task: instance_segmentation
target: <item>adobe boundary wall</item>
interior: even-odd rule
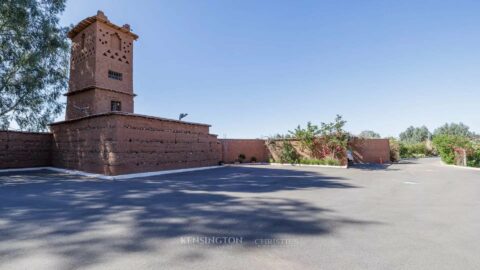
[[[265,140],[259,139],[220,139],[222,147],[222,152],[223,162],[228,163],[234,163],[238,161],[240,153],[241,154],[245,155],[245,162],[251,162],[252,158],[256,158],[256,162],[269,162],[269,154],[268,150],[266,146]]]
[[[245,162],[250,162],[251,157],[256,157],[258,162],[268,162],[270,156],[277,161],[279,158],[279,154],[274,144],[282,144],[284,139],[274,140],[272,145],[267,145],[266,140],[256,139],[221,139],[223,160],[226,163],[233,163],[237,161],[240,154],[244,154],[246,157]],[[369,139],[353,138],[349,141],[349,145],[352,151],[355,163],[390,163],[390,148],[388,139]],[[294,139],[287,139],[294,147],[299,155],[308,159],[308,154],[303,151],[298,141]],[[342,160],[342,164],[347,164],[346,153],[343,153],[345,160]]]
[[[212,166],[218,165],[222,158],[221,146],[216,135],[209,134],[209,125],[199,124],[126,113],[117,112],[90,116],[79,119],[55,123],[50,125],[53,135],[52,166],[108,175],[115,175],[166,170]]]
[[[254,156],[257,162],[268,162],[270,156],[274,156],[275,152],[267,146],[266,141],[261,139],[217,139],[217,135],[209,134],[209,125],[199,124],[134,114],[115,112],[55,123],[50,126],[52,133],[40,133],[9,131],[0,131],[0,169],[39,167],[50,166],[112,176],[118,175],[180,169],[205,167],[218,165],[220,161],[227,163],[237,162],[240,154],[245,155],[245,162],[250,162]],[[349,143],[356,163],[390,163],[390,151],[388,139],[364,139],[354,138]]]
[[[16,131],[0,130],[0,169],[51,166],[51,156],[52,134],[48,133],[24,132]]]
[[[349,141],[349,146],[351,147],[354,160],[355,163],[390,163],[390,147],[388,139],[368,139],[354,138]]]

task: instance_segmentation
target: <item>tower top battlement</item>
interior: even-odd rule
[[[104,12],[100,10],[98,10],[96,15],[94,16],[88,17],[81,21],[73,28],[68,32],[67,36],[71,39],[72,39],[86,28],[92,24],[98,21],[104,23],[109,26],[113,28],[126,34],[128,34],[132,36],[134,40],[138,40],[138,35],[134,34],[131,30],[129,24],[124,24],[121,28],[117,25],[110,22]]]

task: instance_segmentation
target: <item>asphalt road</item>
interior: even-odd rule
[[[480,269],[480,171],[442,166],[438,159],[422,159],[389,166],[364,166],[348,169],[267,166],[231,167],[172,175],[116,181],[92,179],[46,171],[24,173],[0,173],[0,269],[354,269]]]

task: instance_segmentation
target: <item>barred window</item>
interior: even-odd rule
[[[121,111],[121,102],[119,101],[111,101],[111,111]]]
[[[108,72],[108,76],[109,78],[122,81],[123,78],[123,74],[119,72],[114,72],[116,71],[109,70]]]

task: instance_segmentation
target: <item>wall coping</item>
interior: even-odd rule
[[[211,125],[207,124],[191,122],[188,122],[171,119],[159,117],[145,115],[123,112],[106,112],[108,113],[103,113],[91,115],[75,119],[73,119],[62,121],[51,123],[50,122],[49,126],[54,126],[62,124],[76,122],[99,117],[118,116],[125,116],[142,118],[170,122],[188,125],[201,126],[211,127]]]
[[[39,132],[25,131],[9,130],[0,130],[0,132],[16,133],[27,134],[44,135],[52,135],[52,133],[50,132]]]
[[[362,140],[377,141],[389,141],[389,139],[385,138],[363,138],[354,136],[349,138],[349,141],[356,140]]]

